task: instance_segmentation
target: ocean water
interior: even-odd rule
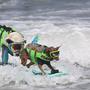
[[[18,57],[14,57],[10,56],[9,61],[10,63],[14,63],[12,65],[0,66],[0,90],[28,90],[51,90],[49,89],[56,90],[89,90],[90,86],[90,54],[89,56],[90,50],[90,24],[89,26],[90,20],[90,1],[88,0],[0,0],[0,24],[3,25],[11,26],[12,27],[23,34],[28,43],[30,43],[32,39],[32,37],[38,34],[40,38],[39,43],[43,45],[53,46],[58,47],[56,46],[61,46],[60,49],[60,60],[56,62],[57,61],[52,62],[53,66],[61,71],[65,71],[68,72],[68,75],[60,77],[49,78],[46,76],[36,76],[32,74],[32,69],[36,69],[39,67],[35,66],[30,67],[32,68],[27,69],[27,68],[20,65],[20,60]],[[44,68],[48,70],[49,71],[47,67]]]

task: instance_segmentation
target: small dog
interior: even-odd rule
[[[20,33],[14,30],[13,29],[13,28],[5,26],[6,25],[0,25],[0,46],[2,49],[2,63],[1,61],[2,65],[8,64],[8,62],[9,54],[13,56],[16,55],[14,56],[19,56],[19,53],[22,47],[23,48],[24,47],[24,43],[25,39],[24,41],[24,36]]]
[[[45,64],[51,69],[51,74],[58,73],[59,71],[60,70],[55,70],[52,66],[50,62],[54,60],[59,60],[59,49],[58,51],[59,47],[54,48],[56,47],[48,47],[43,45],[37,44],[28,43],[30,44],[26,45],[27,46],[23,49],[22,50],[20,54],[21,63],[23,66],[27,66],[28,68],[32,65],[37,64],[43,75],[44,74],[45,74],[44,70],[42,69],[42,65]],[[30,62],[28,65],[27,62],[28,58],[30,61]]]

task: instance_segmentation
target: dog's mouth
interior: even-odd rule
[[[16,51],[14,51],[13,54],[15,56],[19,56],[20,55],[20,51],[18,50]]]
[[[50,56],[54,59],[58,59],[59,57],[59,51],[52,51],[51,53],[50,51]]]

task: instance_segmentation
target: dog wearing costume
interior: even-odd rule
[[[8,60],[9,56],[8,58],[9,54],[17,56],[19,56],[19,55],[21,48],[25,47],[24,46],[24,42],[25,42],[23,35],[21,33],[17,32],[10,27],[8,27],[4,25],[0,25],[0,46],[2,49],[2,66],[4,64],[8,64]]]
[[[54,48],[56,47],[48,47],[44,45],[30,43],[27,45],[26,46],[20,53],[21,64],[28,67],[28,68],[32,65],[37,64],[43,75],[44,74],[46,73],[44,71],[42,67],[45,63],[51,70],[51,74],[57,73],[60,71],[55,69],[54,68],[51,64],[50,62],[54,60],[59,60],[59,47]],[[28,64],[27,65],[27,61],[29,58],[30,63]]]

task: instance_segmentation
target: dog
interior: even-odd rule
[[[24,36],[20,33],[14,30],[13,29],[13,28],[5,26],[6,25],[0,25],[0,46],[2,49],[2,63],[1,61],[2,65],[7,64],[8,64],[8,62],[9,54],[13,56],[16,55],[14,56],[19,56],[19,51],[22,50],[20,49],[24,47],[24,43],[25,39],[24,41]]]
[[[45,75],[46,74],[43,69],[42,67],[45,63],[51,70],[51,74],[57,73],[60,71],[55,69],[54,68],[51,64],[50,62],[54,60],[59,60],[59,47],[54,48],[56,47],[48,47],[44,45],[36,44],[29,43],[29,44],[26,45],[26,46],[20,53],[21,64],[24,66],[27,66],[28,68],[32,65],[37,64],[43,75]],[[29,59],[30,60],[29,64],[27,64],[27,60]]]

